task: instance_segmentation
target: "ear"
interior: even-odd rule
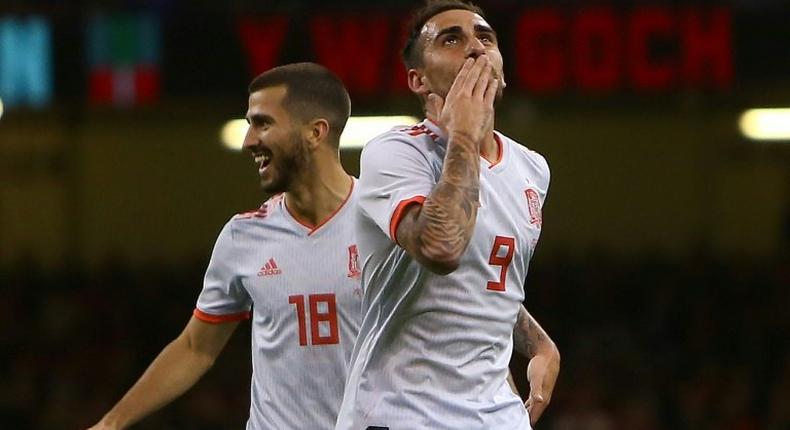
[[[310,121],[305,125],[303,138],[308,142],[310,150],[316,149],[320,144],[328,139],[330,130],[330,126],[327,120],[322,118],[318,118]]]
[[[414,93],[418,95],[425,96],[431,92],[425,81],[425,77],[423,73],[417,69],[409,69],[407,73],[408,82],[410,90]]]

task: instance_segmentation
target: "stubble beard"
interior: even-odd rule
[[[262,184],[263,191],[270,194],[276,194],[286,192],[291,190],[296,180],[309,171],[310,163],[307,148],[307,144],[303,140],[298,132],[294,132],[289,138],[293,143],[291,152],[281,154],[275,161],[276,165],[269,167],[274,168],[275,178],[267,184]]]

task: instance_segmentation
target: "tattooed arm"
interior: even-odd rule
[[[440,125],[448,134],[447,150],[440,179],[422,205],[411,205],[406,210],[396,232],[397,242],[418,261],[434,273],[447,274],[455,270],[471,239],[476,219],[479,196],[479,163],[480,150],[486,139],[492,139],[494,110],[493,104],[499,80],[493,78],[491,62],[483,55],[474,59],[467,59],[457,76],[445,99],[433,93],[428,94],[426,108],[429,117]]]
[[[556,346],[536,320],[532,317],[522,304],[519,310],[517,321],[513,331],[514,348],[529,359],[527,374],[530,385],[530,392],[529,397],[525,404],[529,412],[531,422],[533,426],[540,417],[550,401],[559,371],[560,365],[560,355]]]
[[[514,348],[521,354],[530,359],[541,352],[545,352],[557,349],[554,343],[535,319],[529,313],[523,305],[521,304],[513,334],[514,338]]]
[[[471,238],[477,214],[479,187],[479,165],[477,147],[461,138],[449,141],[441,179],[422,205],[413,205],[408,207],[397,230],[398,243],[421,263],[434,273],[445,274],[454,271]]]

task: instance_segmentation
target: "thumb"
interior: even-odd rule
[[[536,383],[530,383],[530,390],[529,399],[534,403],[541,403],[545,401],[542,388],[542,384]]]
[[[441,97],[434,93],[429,93],[427,97],[426,109],[426,113],[431,120],[435,122],[440,118],[443,107],[444,101]]]

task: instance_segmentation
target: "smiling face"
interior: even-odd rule
[[[422,64],[418,67],[409,70],[409,83],[412,91],[422,96],[433,93],[445,98],[465,60],[470,57],[475,58],[485,53],[493,67],[494,76],[500,81],[496,99],[501,99],[504,86],[503,63],[497,40],[496,34],[489,24],[480,15],[468,10],[454,9],[442,12],[429,19],[422,27],[418,43],[422,45]]]
[[[243,148],[251,152],[259,169],[262,187],[267,193],[274,194],[288,191],[297,177],[305,170],[309,163],[307,144],[302,138],[298,121],[282,106],[288,89],[283,85],[259,89],[249,95],[247,117],[249,127],[244,140]]]

